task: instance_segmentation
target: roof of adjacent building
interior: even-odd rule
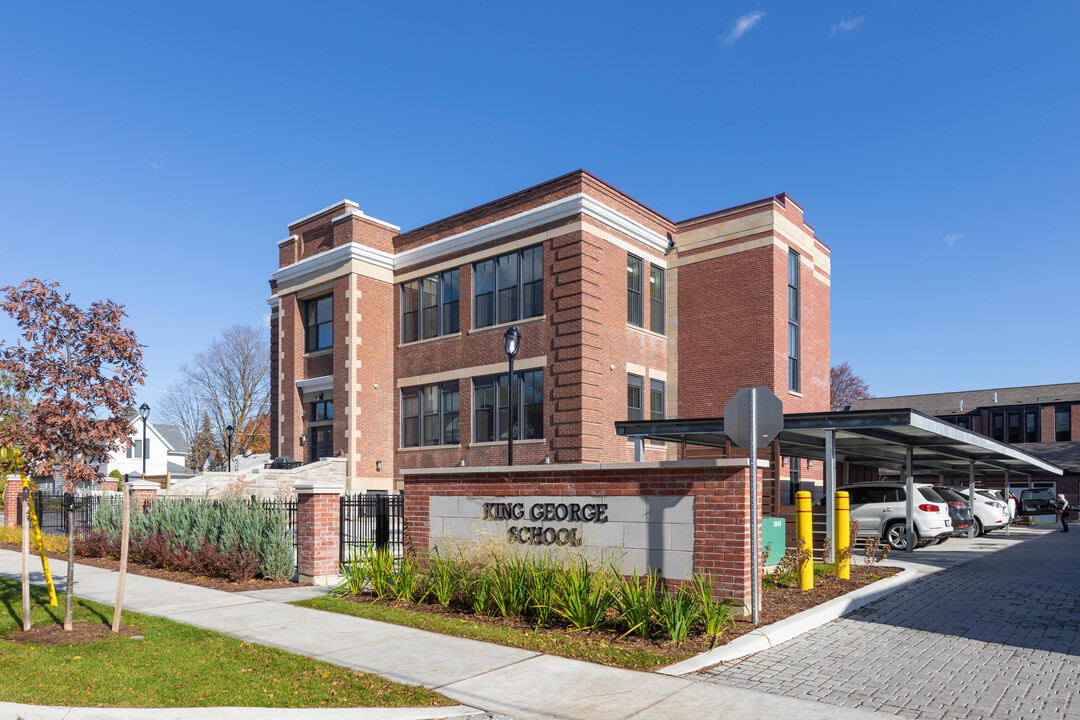
[[[1053,403],[1058,402],[1080,402],[1080,383],[1052,384],[928,394],[871,398],[854,401],[850,406],[849,410],[875,410],[911,408],[933,416],[966,414],[982,407]]]
[[[1045,442],[1041,443],[1019,443],[1014,446],[1043,459],[1060,467],[1068,473],[1080,473],[1080,442]]]
[[[165,424],[155,423],[154,426],[165,440],[172,448],[176,452],[185,454],[189,452],[189,447],[179,426],[172,424]]]
[[[182,465],[172,462],[167,462],[167,471],[172,474],[173,477],[178,478],[185,478],[192,477],[196,474],[194,471]]]

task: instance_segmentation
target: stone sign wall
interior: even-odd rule
[[[493,536],[514,545],[551,548],[582,549],[588,556],[610,558],[624,574],[643,573],[647,567],[657,570],[664,578],[688,580],[693,572],[694,536],[694,498],[690,496],[588,496],[562,495],[496,496],[430,496],[430,521],[429,548],[447,539],[470,540]]]
[[[574,548],[618,550],[621,554],[620,567],[624,572],[659,570],[667,580],[685,579],[694,571],[712,575],[718,595],[749,603],[751,582],[749,476],[747,459],[714,459],[706,460],[601,464],[425,469],[402,470],[407,547],[424,555],[443,538],[485,538],[490,541],[551,548],[558,553]]]

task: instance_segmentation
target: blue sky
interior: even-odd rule
[[[833,252],[832,358],[849,361],[877,396],[1079,380],[1076,272],[1080,262],[1077,224],[1080,45],[1074,37],[1080,6],[1069,3],[926,2],[760,3],[349,3],[11,3],[0,4],[0,285],[45,276],[84,303],[106,296],[124,304],[146,352],[147,386],[139,397],[153,405],[182,363],[231,323],[263,323],[269,278],[288,222],[347,197],[367,213],[408,229],[582,167],[676,220],[787,191]],[[4,318],[0,337],[11,338],[14,327]]]

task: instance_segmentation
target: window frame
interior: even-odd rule
[[[643,285],[644,263],[643,259],[631,253],[627,253],[627,323],[633,326],[643,328],[644,324],[643,305]],[[636,286],[634,282],[635,274],[631,269],[636,261]]]
[[[645,395],[644,384],[644,377],[633,373],[627,373],[627,421],[639,421],[644,419],[644,399]],[[637,394],[637,406],[632,405],[632,395],[635,390]]]
[[[402,388],[400,392],[401,409],[399,415],[399,448],[424,448],[460,445],[460,381],[452,380],[443,382]],[[425,420],[433,417],[437,436],[433,442],[427,442],[425,427]],[[435,401],[435,413],[425,412],[424,397],[427,392],[433,393]],[[446,421],[451,414],[458,422],[455,428],[455,438],[448,439]],[[415,421],[416,443],[410,443],[406,435],[410,418]],[[415,399],[417,415],[406,415],[406,404],[409,399]],[[454,394],[459,396],[454,410],[447,410],[447,397]]]
[[[544,252],[542,243],[473,262],[472,321],[473,329],[481,329],[543,316]],[[539,253],[539,278],[531,277],[526,283],[526,267],[533,268],[534,253]],[[510,271],[509,267],[499,268],[504,265],[513,265],[514,280],[512,284],[502,276]],[[525,302],[526,293],[530,298],[539,299],[539,309]],[[486,292],[478,292],[481,286],[491,287]],[[489,277],[489,282],[480,283],[481,276]],[[506,309],[508,302],[512,307]],[[527,309],[531,314],[526,315]]]
[[[801,392],[801,374],[800,370],[801,358],[801,307],[800,288],[801,260],[800,255],[793,250],[789,250],[788,259],[788,305],[789,309],[788,328],[788,352],[789,392],[797,393]]]
[[[665,295],[665,286],[666,280],[664,268],[650,263],[649,277],[650,281],[650,331],[660,334],[665,334],[665,314],[666,310]]]
[[[1071,425],[1071,406],[1055,406],[1055,419],[1054,432],[1055,442],[1070,442],[1072,438]],[[1063,431],[1060,426],[1061,424],[1060,420],[1063,416],[1065,420]]]
[[[473,378],[472,443],[502,442],[507,440],[508,428],[501,427],[504,421],[500,418],[505,410],[507,417],[506,424],[516,427],[515,441],[544,439],[543,409],[544,405],[543,384],[543,368],[515,371],[514,416],[510,416],[511,409],[502,403],[501,390],[508,377],[508,373]],[[539,403],[526,403],[525,390],[527,377],[539,377]],[[538,434],[527,435],[527,407],[540,407],[540,421]],[[477,420],[477,412],[490,412],[492,416],[491,423],[491,438],[480,439],[477,434],[482,424]],[[477,399],[478,393],[489,390],[493,393],[490,407],[481,405]],[[507,384],[507,403],[509,393]]]
[[[460,325],[460,282],[459,267],[400,282],[400,343],[407,344],[459,333]],[[407,299],[411,294],[414,298],[415,306],[407,311]],[[426,298],[434,297],[434,304],[426,305]],[[425,292],[425,287],[433,288],[433,292]],[[433,322],[434,328],[429,327]]]
[[[306,353],[313,353],[333,348],[334,342],[333,311],[333,293],[330,293],[304,300],[303,316],[305,340],[304,345]],[[319,303],[325,300],[329,300],[329,319],[320,319],[318,312]],[[327,345],[321,345],[319,341],[320,334],[319,330],[324,326],[329,326],[329,340]]]

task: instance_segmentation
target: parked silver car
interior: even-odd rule
[[[862,537],[879,536],[895,550],[906,550],[906,488],[903,482],[878,481],[880,482],[863,483],[837,488],[849,492],[851,518],[858,521],[858,535]],[[915,483],[914,514],[915,547],[925,546],[953,532],[947,503],[929,484]]]

